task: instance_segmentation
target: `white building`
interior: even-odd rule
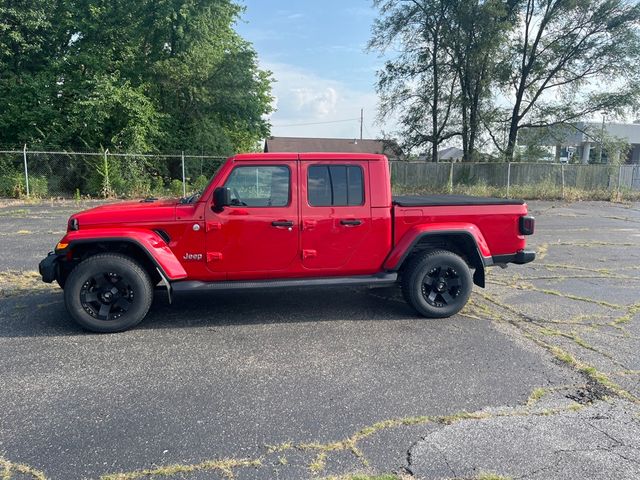
[[[538,143],[548,146],[555,146],[556,150],[555,155],[557,161],[569,161],[583,163],[596,163],[600,161],[607,162],[610,155],[613,160],[620,152],[606,152],[600,153],[600,146],[599,139],[603,137],[603,131],[605,137],[618,138],[627,142],[630,146],[628,157],[623,163],[640,164],[640,121],[633,123],[605,122],[604,123],[592,122],[579,122],[572,126],[550,128],[547,135]],[[528,136],[528,131],[524,136]]]

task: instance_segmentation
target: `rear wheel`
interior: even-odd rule
[[[95,332],[108,333],[123,331],[133,327],[142,321],[149,310],[153,297],[153,287],[148,274],[140,265],[129,257],[119,254],[100,254],[88,258],[75,267],[66,280],[64,289],[65,303],[68,311],[76,322],[84,328]]]
[[[404,298],[421,315],[432,318],[442,318],[451,316],[459,312],[467,302],[471,293],[473,284],[471,274],[467,265],[461,257],[449,251],[443,250],[435,250],[417,255],[411,260],[402,276],[401,286]]]

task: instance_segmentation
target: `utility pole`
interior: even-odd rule
[[[362,107],[361,111],[360,122],[360,139],[362,142],[363,138],[363,128],[364,114],[364,110]]]

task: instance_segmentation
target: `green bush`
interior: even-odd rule
[[[182,181],[177,179],[172,179],[174,180],[171,180],[169,189],[172,196],[182,197],[183,195],[183,185]]]
[[[8,173],[10,174],[5,174],[0,177],[0,196],[14,198],[25,198],[27,193],[25,179],[23,173]],[[48,196],[48,182],[47,178],[40,176],[29,176],[29,193],[31,197],[38,198],[42,198]]]
[[[162,196],[165,194],[165,190],[164,181],[161,177],[157,176],[153,176],[151,180],[151,193],[155,196]]]
[[[193,186],[193,190],[197,192],[205,189],[209,182],[209,179],[203,175],[199,175],[196,179]]]

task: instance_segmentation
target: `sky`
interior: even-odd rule
[[[377,123],[377,96],[375,90],[376,72],[382,65],[383,61],[376,52],[366,53],[366,47],[376,13],[370,0],[325,0],[321,1],[239,0],[247,8],[236,28],[240,35],[253,44],[258,54],[261,68],[272,71],[276,82],[273,86],[276,111],[271,117],[273,136],[355,138],[360,136],[360,109],[364,108],[364,138],[379,138],[383,130],[389,133],[393,128],[390,122]]]

